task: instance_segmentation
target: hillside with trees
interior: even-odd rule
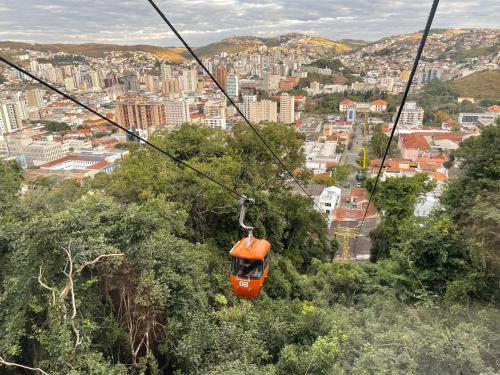
[[[449,162],[461,164],[462,174],[451,182],[443,198],[443,209],[427,219],[413,217],[413,209],[420,196],[433,187],[423,175],[381,182],[375,203],[384,216],[371,236],[375,246],[372,262],[351,263],[331,261],[338,244],[329,237],[325,222],[307,198],[292,193],[270,155],[242,124],[232,133],[186,125],[169,133],[157,133],[150,141],[229,186],[257,199],[247,218],[256,228],[256,235],[272,242],[271,270],[262,296],[256,301],[239,300],[231,293],[229,279],[229,249],[242,235],[238,225],[238,203],[234,197],[186,169],[171,162],[155,151],[130,143],[130,154],[112,175],[101,174],[80,184],[70,181],[50,182],[26,182],[17,163],[0,161],[0,356],[1,374],[202,374],[206,375],[289,374],[491,374],[500,372],[499,248],[500,126],[486,128],[481,136],[466,140]],[[304,159],[301,148],[305,138],[292,127],[262,124],[259,130],[292,170],[303,167]],[[30,189],[21,195],[23,184]]]
[[[477,72],[460,79],[456,80],[451,83],[452,87],[462,96],[478,98],[490,98],[500,100],[500,70],[493,70],[489,71],[485,71]]]

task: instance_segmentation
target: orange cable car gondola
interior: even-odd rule
[[[246,209],[246,205],[255,201],[250,198],[243,198],[240,200],[241,208],[239,222],[242,227],[249,231],[248,236],[243,238],[231,249],[230,254],[232,258],[231,267],[231,274],[230,278],[233,292],[240,297],[250,299],[254,299],[258,297],[265,282],[269,271],[269,259],[270,243],[262,239],[257,239],[253,237],[253,227],[244,224]]]

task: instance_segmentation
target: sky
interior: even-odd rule
[[[431,0],[315,0],[156,0],[157,4],[164,12],[185,39],[193,46],[202,46],[232,35],[274,36],[290,32],[295,32],[337,40],[349,38],[372,41],[387,36],[413,32],[423,30],[431,4]],[[41,43],[88,43],[149,44],[161,46],[181,46],[147,0],[1,0],[0,5],[0,39]],[[433,26],[441,28],[466,28],[475,27],[500,28],[500,0],[441,0]]]

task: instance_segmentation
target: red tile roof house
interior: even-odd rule
[[[379,100],[372,101],[370,104],[370,111],[375,112],[382,112],[386,111],[388,104],[387,102],[381,99],[377,99]]]
[[[416,161],[419,157],[431,155],[431,148],[426,138],[422,134],[414,133],[408,134],[402,134],[399,136],[398,147],[401,153],[402,158],[411,160]]]
[[[357,104],[355,102],[349,99],[345,99],[339,103],[339,111],[342,112],[346,112],[349,106],[349,105],[353,104]]]

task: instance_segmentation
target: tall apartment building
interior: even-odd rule
[[[426,68],[421,72],[419,73],[417,77],[417,81],[418,85],[420,85],[428,83],[436,79],[441,80],[442,70],[438,68]]]
[[[270,100],[263,100],[259,102],[255,101],[250,103],[250,112],[249,121],[253,123],[268,122],[277,122],[277,103]]]
[[[238,98],[239,96],[239,78],[237,74],[228,74],[226,78],[226,88],[228,95],[232,98]]]
[[[44,107],[43,98],[45,91],[43,90],[37,89],[34,89],[26,91],[26,97],[28,106],[33,107],[40,108]]]
[[[170,99],[165,102],[165,112],[166,124],[169,126],[178,126],[191,121],[191,119],[188,102],[182,98],[176,98],[174,99]]]
[[[216,77],[215,77],[218,83],[225,89],[226,89],[227,77],[227,70],[225,66],[223,65],[219,65],[216,70]]]
[[[424,117],[424,112],[423,107],[417,106],[416,102],[407,102],[403,108],[400,119],[397,125],[406,128],[418,128],[422,126]],[[395,121],[395,115],[394,118]]]
[[[101,82],[99,74],[97,71],[91,71],[89,74],[89,78],[91,87],[94,88],[100,88],[101,86]]]
[[[0,116],[2,119],[2,124],[3,132],[11,132],[22,127],[23,125],[22,121],[28,119],[28,113],[26,103],[24,100],[7,100],[0,103]]]
[[[144,129],[151,133],[155,128],[165,124],[166,123],[165,114],[165,108],[164,104],[160,102],[150,101],[137,97],[127,97],[118,99],[116,106],[117,122],[128,129]]]
[[[256,102],[257,100],[257,96],[255,95],[247,95],[243,96],[243,102],[241,108],[242,111],[244,115],[247,119],[250,119],[250,113],[251,103]]]
[[[162,96],[169,97],[174,96],[180,92],[180,88],[179,81],[176,79],[171,78],[163,81],[162,82],[161,93],[162,91]]]
[[[295,100],[294,96],[286,93],[281,95],[280,100],[280,107],[279,122],[286,124],[290,124],[295,122],[295,110],[294,108],[295,104]]]
[[[192,69],[190,70],[186,70],[182,71],[182,75],[179,78],[182,91],[186,92],[187,93],[192,93],[196,92],[198,83],[198,74],[196,69]]]
[[[160,65],[160,73],[162,81],[173,78],[172,77],[171,66],[167,64],[164,63],[166,62],[162,62]]]

